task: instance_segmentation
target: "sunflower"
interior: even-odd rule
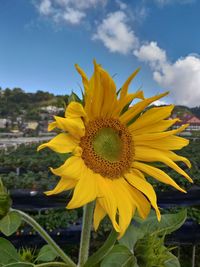
[[[146,108],[152,103],[168,94],[168,92],[145,99],[142,90],[128,94],[128,87],[139,71],[139,68],[129,77],[118,92],[112,78],[101,66],[94,62],[94,72],[90,80],[79,66],[75,65],[78,72],[81,76],[84,88],[84,95],[83,104],[73,101],[67,106],[64,117],[55,116],[55,121],[49,124],[50,131],[57,127],[62,132],[48,142],[39,146],[38,150],[48,147],[58,153],[70,153],[70,157],[60,167],[50,170],[56,175],[61,177],[57,185],[53,190],[46,192],[47,195],[57,194],[66,190],[74,189],[72,198],[66,207],[70,209],[77,208],[95,200],[94,221],[94,228],[97,229],[102,219],[108,214],[115,230],[119,233],[119,237],[123,236],[136,210],[142,219],[148,216],[152,205],[159,221],[162,218],[158,207],[156,194],[151,184],[146,180],[145,176],[150,176],[161,182],[168,184],[181,191],[185,192],[171,177],[162,170],[154,166],[151,162],[162,162],[192,182],[187,173],[175,163],[181,161],[191,168],[189,160],[174,153],[173,150],[179,150],[188,144],[188,140],[176,135],[184,130],[189,125],[183,125],[179,128],[174,130],[168,129],[179,120],[177,119],[168,119],[174,107],[173,105],[158,107]],[[134,105],[129,104],[136,99],[140,100]]]

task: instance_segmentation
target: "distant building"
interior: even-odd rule
[[[187,113],[187,116],[183,116],[182,120],[181,121],[176,123],[173,127],[173,128],[177,128],[184,124],[189,124],[189,125],[186,129],[185,131],[200,131],[200,119],[197,117],[193,115],[188,115]]]
[[[50,114],[56,114],[60,112],[64,111],[64,108],[59,108],[55,106],[49,106],[45,107],[42,107],[41,110],[44,111],[45,111]]]

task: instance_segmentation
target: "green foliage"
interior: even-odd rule
[[[166,247],[164,243],[165,236],[180,228],[187,216],[186,210],[183,210],[175,214],[166,214],[162,216],[161,222],[158,222],[155,212],[152,211],[148,218],[142,221],[139,217],[135,216],[133,223],[128,228],[124,236],[116,242],[117,236],[115,232],[112,232],[107,240],[102,247],[89,258],[84,267],[154,267],[180,267],[178,259],[171,253],[171,249]]]
[[[21,224],[21,217],[18,213],[14,211],[11,211],[7,213],[7,215],[3,217],[0,221],[0,230],[4,235],[9,236],[13,234],[13,233],[17,231],[17,230]]]
[[[0,263],[3,266],[7,264],[15,262],[19,262],[20,260],[20,258],[16,250],[12,244],[7,240],[3,238],[0,238]]]
[[[118,234],[113,230],[112,230],[108,238],[105,243],[104,243],[100,249],[90,257],[84,266],[85,267],[94,267],[98,265],[103,259],[107,254],[109,254],[112,249],[113,248],[117,238]]]
[[[20,256],[21,261],[24,262],[29,262],[31,263],[35,261],[36,255],[35,257],[36,249],[32,248],[26,248],[22,247],[18,252],[18,253]]]
[[[2,219],[8,212],[12,202],[8,192],[7,193],[7,189],[4,186],[0,177],[0,219]]]
[[[100,265],[100,267],[137,267],[136,259],[133,253],[126,247],[122,245],[116,245],[111,251],[103,260]]]
[[[54,95],[47,92],[42,91],[38,91],[35,93],[25,93],[22,89],[18,88],[10,89],[8,88],[4,90],[4,94],[1,94],[0,101],[0,117],[5,117],[16,118],[16,116],[25,114],[26,119],[34,119],[34,120],[39,118],[39,111],[41,106],[54,105],[58,106],[59,107],[63,107],[63,103],[62,102],[69,96],[54,96]]]
[[[164,245],[164,241],[165,235],[170,233],[178,229],[184,222],[187,216],[186,212],[184,210],[176,214],[169,214],[163,215],[160,224],[157,220],[155,213],[152,212],[146,220],[142,220],[137,217],[134,219],[134,223],[130,225],[124,236],[119,241],[119,243],[126,247],[129,251],[133,253],[137,259],[137,263],[139,267],[169,267],[170,264],[174,264],[174,267],[180,267],[177,259],[174,255],[170,253],[169,249]]]
[[[61,228],[65,228],[71,225],[78,220],[78,210],[72,210],[60,209],[58,210],[47,210],[42,213],[35,215],[32,216],[36,221],[46,229],[49,230],[53,230]]]
[[[51,247],[52,246],[46,245],[44,245],[40,250],[38,255],[35,261],[38,262],[47,262],[55,260],[58,255],[57,254]]]

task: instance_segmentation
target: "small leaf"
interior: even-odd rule
[[[185,221],[187,217],[187,211],[185,210],[183,210],[178,213],[174,214],[166,214],[162,215],[161,220],[159,223],[157,219],[155,213],[152,212],[150,216],[144,221],[140,219],[139,220],[137,217],[136,222],[140,224],[138,227],[146,234],[156,234],[160,235],[165,234],[169,234],[178,229],[182,226]]]
[[[4,235],[9,236],[13,234],[18,229],[21,224],[21,215],[19,214],[15,211],[10,211],[7,215],[0,220],[0,230]]]
[[[14,246],[7,240],[3,238],[0,238],[0,263],[4,265],[7,264],[15,262],[19,262],[20,260],[20,258]]]
[[[131,251],[132,251],[136,243],[139,239],[143,238],[144,234],[144,231],[140,231],[142,230],[140,228],[135,226],[131,224],[130,224],[124,235],[119,241],[119,243],[125,246]]]
[[[36,259],[37,263],[38,261],[47,262],[52,261],[58,256],[56,252],[52,249],[50,245],[44,245],[41,249],[39,253],[37,258]]]
[[[165,267],[181,267],[179,261],[177,257],[170,252],[166,253],[169,255],[169,259],[167,260],[166,261],[164,264]]]
[[[31,263],[19,262],[15,263],[11,263],[3,266],[4,267],[34,267],[35,265]]]
[[[107,240],[106,241],[99,250],[92,255],[85,264],[84,267],[91,267],[95,266],[110,252],[114,245],[116,241],[118,234],[116,231],[112,230]]]
[[[100,267],[136,267],[137,265],[136,260],[134,256],[128,248],[122,245],[116,245],[111,251],[103,260],[101,263]]]

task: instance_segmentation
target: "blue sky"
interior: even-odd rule
[[[82,81],[74,69],[74,64],[78,63],[86,72],[90,76],[93,70],[92,62],[94,57],[111,75],[115,75],[115,79],[118,89],[132,71],[139,66],[143,68],[129,90],[133,91],[142,86],[146,96],[168,90],[172,91],[170,97],[166,98],[165,102],[193,106],[200,105],[200,33],[198,29],[200,22],[199,12],[200,8],[200,1],[190,0],[135,0],[131,1],[107,0],[0,0],[0,32],[1,36],[0,47],[0,87],[5,88],[20,87],[26,91],[33,92],[39,90],[49,91],[58,94],[69,94],[72,90],[78,93]]]

